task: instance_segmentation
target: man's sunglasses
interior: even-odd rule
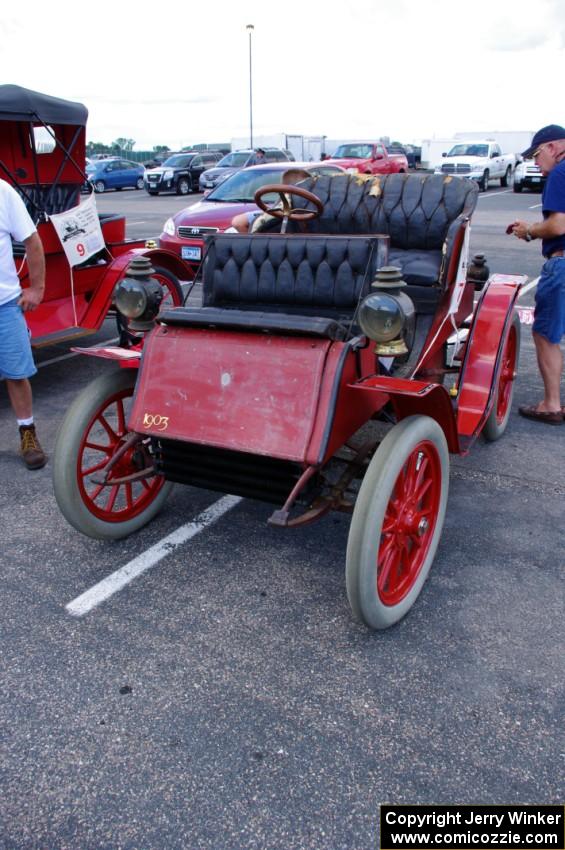
[[[530,156],[531,159],[535,159],[542,152],[545,147],[545,144],[541,144]]]

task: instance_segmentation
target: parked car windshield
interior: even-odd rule
[[[481,145],[457,144],[449,151],[448,156],[467,156],[488,157],[488,145]]]
[[[205,199],[206,201],[227,202],[254,202],[255,191],[268,183],[281,183],[283,171],[280,169],[272,170],[250,171],[246,170],[236,173],[213,189]],[[278,193],[265,198],[266,202],[278,199]]]
[[[242,152],[233,152],[225,156],[218,162],[216,167],[244,167],[250,157],[250,153],[244,151]]]
[[[192,161],[194,154],[190,155],[175,155],[171,156],[164,160],[163,166],[176,167],[186,167]]]
[[[271,183],[281,184],[286,168],[269,169],[263,168],[259,171],[253,169],[237,172],[211,191],[203,201],[253,203],[255,192],[264,185]],[[317,165],[307,170],[313,174],[339,174],[344,173],[342,168],[329,165]],[[279,200],[278,192],[264,196],[265,203],[269,203]],[[291,163],[288,168],[292,168]]]
[[[368,158],[372,156],[372,145],[368,144],[347,144],[343,145],[340,145],[334,153],[332,158]]]

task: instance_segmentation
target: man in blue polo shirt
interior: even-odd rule
[[[565,412],[561,405],[560,387],[563,370],[563,355],[559,344],[565,332],[565,128],[556,124],[541,128],[534,136],[531,145],[522,155],[526,158],[533,158],[547,178],[542,197],[543,220],[532,224],[518,220],[509,225],[508,231],[527,242],[538,238],[542,239],[542,252],[546,260],[543,266],[536,291],[533,332],[538,364],[544,386],[544,399],[536,405],[519,407],[519,413],[528,418],[554,425],[563,425]]]

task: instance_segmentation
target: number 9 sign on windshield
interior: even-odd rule
[[[72,266],[80,264],[105,247],[104,240],[101,229],[95,201],[94,193],[77,206],[63,213],[52,215],[50,218],[61,242],[69,263]]]

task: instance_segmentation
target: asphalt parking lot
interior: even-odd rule
[[[562,803],[565,796],[565,737],[563,733],[565,430],[520,419],[516,406],[539,399],[540,384],[528,325],[522,325],[522,356],[509,428],[501,442],[476,444],[467,458],[452,457],[449,503],[442,541],[429,578],[416,605],[402,622],[386,632],[371,633],[352,620],[345,593],[344,567],[349,518],[337,513],[301,530],[281,531],[265,525],[270,507],[244,499],[218,505],[218,494],[178,486],[158,518],[134,537],[113,543],[97,542],[74,532],[60,515],[52,493],[50,467],[27,473],[17,456],[17,433],[4,391],[0,403],[0,442],[3,604],[0,619],[2,653],[0,850],[372,850],[377,846],[379,806],[386,803]],[[492,272],[522,273],[534,281],[540,269],[539,243],[524,244],[503,233],[514,218],[540,217],[540,196],[492,187],[479,201],[472,225],[471,252],[485,251]],[[44,448],[51,454],[60,420],[79,391],[112,363],[76,356],[64,344],[37,352],[38,375],[34,379],[35,415]],[[126,212],[130,237],[157,237],[166,217],[195,199],[131,191],[97,196],[98,210]],[[73,613],[72,602],[211,508],[215,520],[179,545],[165,542],[166,556],[85,613]],[[112,318],[88,345],[116,335]],[[534,283],[519,301],[525,307],[533,305]]]

